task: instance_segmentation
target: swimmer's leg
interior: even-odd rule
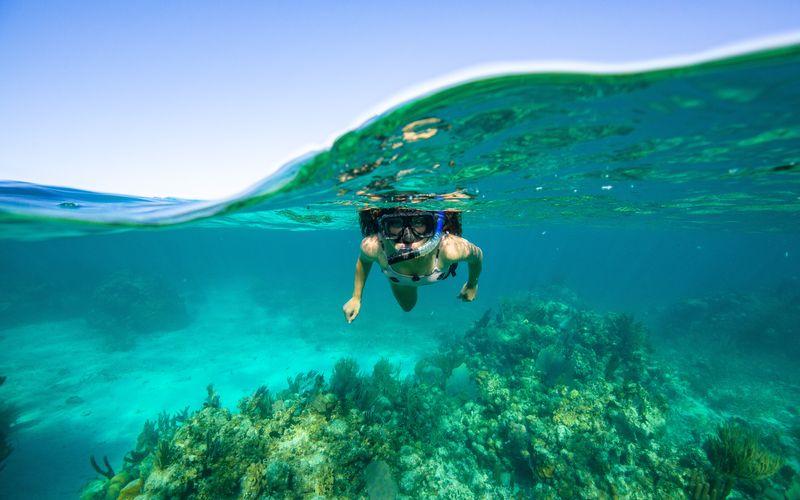
[[[394,296],[401,308],[406,312],[411,311],[414,307],[417,301],[418,293],[417,287],[399,286],[390,282],[391,288]]]

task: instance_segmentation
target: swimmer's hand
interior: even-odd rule
[[[469,283],[465,283],[462,288],[457,297],[463,301],[470,302],[474,300],[477,294],[478,288],[477,282],[474,286],[470,286]]]
[[[353,297],[343,306],[343,311],[346,321],[350,324],[358,315],[360,310],[361,304],[361,300],[357,298]]]

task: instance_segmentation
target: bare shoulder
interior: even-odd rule
[[[441,251],[444,258],[449,261],[456,261],[468,259],[481,252],[480,248],[470,242],[466,239],[455,235],[449,234],[441,241]]]
[[[380,251],[381,251],[380,242],[376,235],[372,235],[366,237],[362,239],[360,247],[361,253],[361,257],[367,260],[371,261],[376,260]]]

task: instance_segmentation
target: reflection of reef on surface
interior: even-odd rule
[[[91,299],[91,306],[86,319],[89,327],[117,336],[180,329],[188,324],[188,316],[183,298],[167,283],[158,277],[124,272],[119,272],[111,275],[94,290]]]
[[[135,449],[126,456],[122,471],[110,478],[92,481],[83,492],[83,500],[107,498],[396,498],[690,498],[709,489],[704,473],[713,467],[701,444],[714,427],[666,429],[672,403],[684,396],[682,382],[669,367],[657,364],[648,354],[645,328],[628,316],[613,314],[602,316],[558,302],[537,301],[528,296],[503,301],[496,311],[489,311],[463,336],[417,362],[414,373],[402,380],[389,360],[381,360],[365,374],[351,358],[337,361],[328,383],[320,373],[298,374],[283,391],[273,393],[263,386],[239,402],[237,413],[222,407],[211,385],[203,409],[174,419],[164,414],[157,424],[146,425]],[[785,487],[796,472],[790,471],[749,485],[755,497],[767,487]]]

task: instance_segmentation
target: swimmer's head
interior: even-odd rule
[[[458,236],[462,234],[460,211],[454,210],[435,211],[415,209],[404,207],[383,208],[371,207],[359,210],[359,217],[361,230],[364,237],[375,235],[392,242],[403,243],[403,237],[399,238],[396,232],[400,225],[395,225],[394,229],[386,227],[389,237],[384,236],[384,229],[378,221],[391,222],[387,216],[396,215],[409,217],[410,219],[403,221],[403,230],[406,230],[405,241],[412,245],[431,237],[429,226],[422,226],[441,213],[444,217],[442,231]],[[429,218],[427,222],[423,220],[413,220],[413,217],[421,214]],[[408,222],[408,230],[405,229]]]
[[[418,211],[413,212],[386,214],[382,216],[378,220],[378,226],[381,236],[385,239],[404,246],[409,247],[416,243],[429,239],[434,236],[436,231],[438,218],[436,213],[432,212]],[[443,221],[439,226],[440,232]]]
[[[420,212],[415,213],[383,215],[379,220],[379,226],[382,239],[382,246],[387,256],[387,260],[390,265],[400,262],[415,259],[429,254],[438,247],[442,234],[445,217],[443,212]],[[393,243],[393,252],[388,251]]]

